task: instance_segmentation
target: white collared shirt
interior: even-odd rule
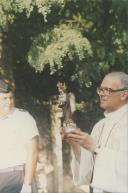
[[[99,121],[94,127],[91,134],[94,138],[96,141],[98,146],[106,146],[114,150],[128,150],[128,104],[124,105],[122,107],[115,111],[110,113],[104,112],[105,118]]]
[[[111,113],[105,113],[105,118],[104,118],[97,123],[94,127],[91,134],[95,140],[97,144],[97,149],[105,146],[106,147],[110,149],[114,152],[119,152],[119,161],[116,167],[118,174],[117,184],[119,187],[123,187],[121,192],[128,192],[128,183],[127,185],[128,177],[128,158],[127,160],[128,154],[128,103],[117,110]],[[87,154],[87,150],[83,148],[82,149],[81,154],[80,165],[76,160],[74,155],[73,154],[72,166],[73,164],[72,170],[74,179],[76,184],[85,184],[84,180],[88,178],[84,176],[86,172],[85,173],[87,163],[91,169],[91,161],[93,165],[92,160],[93,156],[88,150],[88,156]],[[92,182],[95,188],[100,189],[102,188],[98,186],[96,186],[98,185]],[[82,163],[84,159],[88,162],[86,163]],[[108,159],[108,163],[109,165],[109,161]],[[106,173],[102,174],[105,175],[105,174]],[[90,162],[90,167],[89,165]]]
[[[22,165],[25,163],[26,157],[26,147],[30,140],[35,136],[39,135],[35,120],[34,119],[27,111],[19,110],[21,109],[14,108],[7,116],[0,118],[0,169],[2,169],[13,166],[18,165]]]

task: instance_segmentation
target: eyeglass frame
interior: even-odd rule
[[[99,95],[100,95],[100,91],[98,91],[98,89],[101,89],[102,92],[104,92],[103,89],[107,89],[105,90],[109,93],[107,94],[108,96],[115,92],[128,91],[128,88],[123,88],[114,90],[114,89],[107,87],[97,87],[97,93]]]

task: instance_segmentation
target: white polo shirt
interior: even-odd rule
[[[15,108],[6,116],[1,118],[0,119],[0,169],[2,169],[13,166],[20,165],[24,164],[26,159],[26,149],[27,145],[33,137],[39,135],[35,120],[34,119],[27,111],[22,110]]]

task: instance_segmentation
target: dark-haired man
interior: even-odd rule
[[[15,102],[14,101],[14,85],[3,79],[0,79],[0,193],[32,193],[32,183],[35,172],[38,152],[38,135],[39,135],[35,120],[33,118],[28,112],[14,107]]]

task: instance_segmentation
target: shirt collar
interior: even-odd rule
[[[117,110],[113,112],[109,113],[105,111],[104,114],[107,119],[109,119],[113,120],[113,121],[118,119],[126,112],[128,112],[128,104],[126,104],[124,105]]]
[[[14,107],[13,107],[10,112],[6,115],[0,117],[0,120],[8,118],[9,116],[13,114],[16,108]]]

